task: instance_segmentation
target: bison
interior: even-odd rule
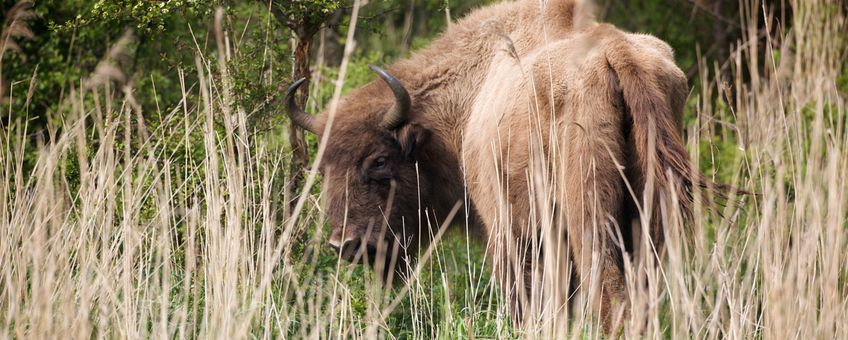
[[[624,33],[611,25],[597,23],[572,0],[523,0],[478,9],[456,23],[424,49],[386,69],[369,66],[380,78],[341,98],[332,125],[327,127],[328,112],[312,116],[296,106],[293,95],[304,80],[293,83],[286,94],[287,111],[293,123],[317,135],[330,134],[323,158],[319,163],[332,235],[328,243],[347,260],[367,259],[388,282],[406,271],[420,249],[430,243],[435,227],[450,217],[465,222],[485,242],[502,290],[511,302],[514,318],[520,323],[532,322],[530,310],[538,313],[546,300],[566,304],[571,289],[584,288],[607,333],[617,328],[630,314],[624,269],[625,253],[641,251],[643,239],[649,240],[651,254],[662,254],[665,220],[659,210],[675,203],[682,218],[691,215],[694,190],[709,184],[690,164],[682,140],[682,111],[688,92],[687,78],[675,64],[671,47],[650,35]],[[454,214],[458,203],[467,205],[461,218]]]

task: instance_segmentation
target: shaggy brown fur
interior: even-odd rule
[[[525,0],[482,8],[459,21],[427,48],[389,68],[410,93],[413,104],[408,122],[393,132],[380,127],[380,121],[393,102],[393,96],[382,80],[371,82],[342,99],[331,132],[330,142],[321,165],[333,234],[330,242],[340,249],[354,239],[388,275],[392,269],[400,273],[434,231],[428,228],[427,218],[442,222],[456,202],[463,202],[466,191],[473,205],[468,220],[487,244],[504,292],[511,297],[515,318],[520,322],[533,322],[527,315],[549,293],[559,296],[554,300],[567,300],[568,292],[533,290],[546,274],[539,274],[539,267],[552,266],[564,282],[571,271],[577,285],[589,292],[606,330],[611,331],[629,315],[621,251],[638,251],[639,218],[634,203],[650,211],[649,236],[661,253],[663,236],[659,197],[674,190],[685,215],[691,214],[691,189],[707,182],[691,170],[680,133],[681,114],[688,87],[685,76],[674,63],[671,48],[652,36],[624,33],[611,26],[596,24],[569,0],[549,0],[544,8],[538,0]],[[638,199],[633,201],[624,181],[631,183]],[[326,113],[317,116],[318,126],[326,125]]]

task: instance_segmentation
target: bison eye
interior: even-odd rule
[[[372,169],[377,169],[384,168],[386,165],[386,158],[384,157],[378,157],[372,164]]]
[[[377,157],[371,164],[368,170],[368,177],[374,180],[385,180],[391,178],[391,172],[388,165],[386,157]]]

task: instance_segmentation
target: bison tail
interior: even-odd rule
[[[630,162],[627,166],[627,176],[632,185],[646,217],[650,219],[648,230],[652,240],[659,247],[663,242],[662,226],[668,221],[661,211],[673,212],[671,202],[676,202],[683,221],[690,220],[693,216],[694,195],[698,188],[713,189],[719,188],[691,165],[682,137],[682,116],[688,85],[685,75],[673,64],[669,49],[666,55],[662,55],[663,51],[637,45],[622,34],[608,45],[607,61],[619,88],[623,103],[625,142]]]

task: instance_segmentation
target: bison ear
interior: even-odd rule
[[[417,123],[409,123],[399,128],[395,132],[395,137],[404,155],[408,158],[412,157],[415,158],[422,145],[428,141],[430,136],[430,131]]]

